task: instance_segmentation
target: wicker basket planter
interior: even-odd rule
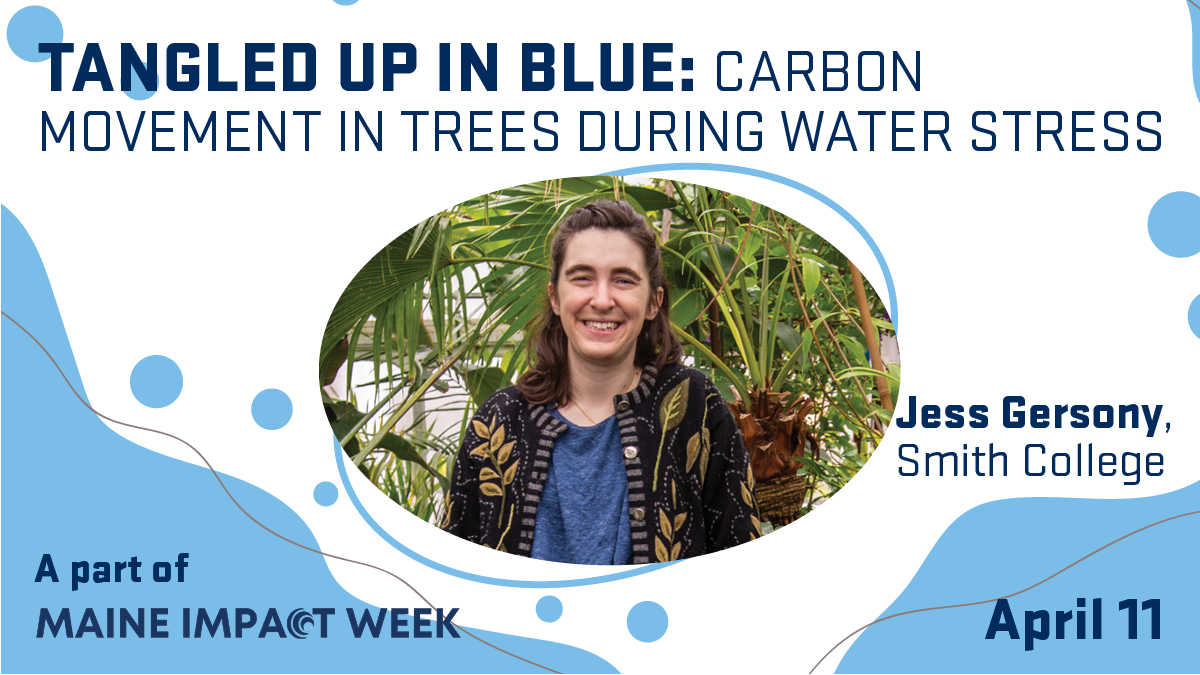
[[[784,475],[756,484],[755,494],[759,507],[761,520],[769,522],[776,528],[786,525],[799,518],[804,500],[811,490],[811,485],[806,476]]]

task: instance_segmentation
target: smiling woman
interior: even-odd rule
[[[566,336],[572,363],[594,365],[600,368],[632,359],[637,335],[647,320],[654,320],[662,303],[664,289],[660,284],[652,289],[641,260],[642,253],[628,235],[614,230],[588,229],[570,237],[562,271],[556,275],[549,288],[549,301],[555,315],[560,318]],[[599,210],[601,204],[590,207]]]
[[[550,276],[546,300],[535,334],[536,364],[518,381],[523,395],[536,403],[556,403],[570,417],[593,412],[611,415],[611,404],[605,390],[631,383],[643,364],[654,361],[658,367],[680,360],[681,346],[670,326],[670,302],[656,238],[643,218],[626,203],[602,200],[578,208],[560,225],[551,245]],[[609,380],[603,387],[591,385]]]
[[[444,210],[403,233],[374,256],[350,282],[330,315],[320,354],[322,390],[330,423],[355,466],[406,510],[465,539],[516,554],[555,560],[612,564],[666,561],[713,551],[760,536],[809,512],[846,485],[877,447],[898,394],[899,354],[884,304],[845,256],[795,218],[722,190],[667,180],[582,177],[536,182],[489,193]]]
[[[682,349],[670,326],[668,294],[655,234],[627,203],[602,200],[579,207],[561,224],[551,246],[551,267],[545,308],[536,329],[536,363],[515,385],[496,392],[479,408],[457,459],[446,508],[444,530],[495,549],[541,559],[580,564],[621,564],[676,560],[727,548],[761,536],[757,507],[747,485],[753,485],[748,455],[736,422],[711,381],[700,372],[679,364]]]

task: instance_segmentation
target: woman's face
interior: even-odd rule
[[[662,287],[651,290],[642,252],[630,237],[618,230],[588,229],[576,234],[568,241],[559,275],[548,287],[552,310],[560,317],[569,345],[569,358],[600,366],[632,365],[637,340],[644,323],[657,315],[663,294]]]

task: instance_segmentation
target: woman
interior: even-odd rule
[[[583,564],[615,564],[665,562],[724,549],[761,536],[747,452],[732,414],[708,377],[680,363],[681,347],[669,320],[669,301],[656,236],[640,215],[624,202],[598,201],[580,207],[564,220],[551,244],[551,283],[535,341],[535,367],[521,376],[516,386],[499,390],[480,407],[467,433],[456,463],[443,528],[458,536],[495,549],[529,557]]]

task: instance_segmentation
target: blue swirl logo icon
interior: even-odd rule
[[[287,630],[293,638],[301,639],[305,639],[312,628],[315,624],[312,614],[302,608],[298,608],[290,613],[287,620]]]

